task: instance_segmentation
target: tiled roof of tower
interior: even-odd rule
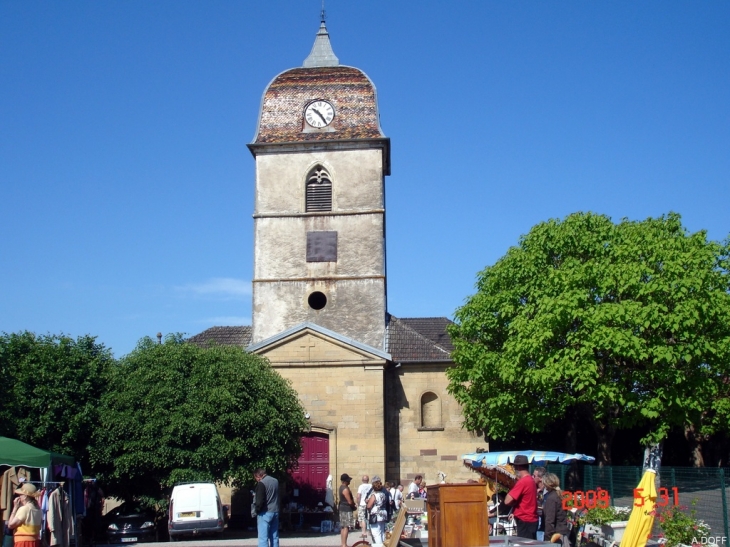
[[[452,322],[444,317],[422,318],[398,318],[389,314],[387,328],[387,350],[391,355],[393,362],[418,362],[451,361],[450,353],[454,348],[445,327]]]
[[[380,129],[374,85],[362,71],[356,68],[338,65],[312,68],[297,68],[286,71],[275,78],[264,93],[255,144],[282,143],[373,138],[385,138]],[[328,130],[305,132],[303,114],[306,106],[314,100],[326,100],[334,106],[335,116]]]
[[[215,344],[225,346],[229,346],[233,345],[245,348],[251,343],[252,335],[252,330],[250,326],[215,326],[189,338],[188,341],[202,347],[206,347],[211,344]]]

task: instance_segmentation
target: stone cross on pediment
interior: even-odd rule
[[[308,336],[303,339],[303,343],[301,343],[299,347],[306,351],[306,360],[311,362],[311,349],[317,345],[313,337]]]

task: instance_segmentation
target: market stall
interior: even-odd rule
[[[76,515],[78,506],[83,510],[82,478],[80,470],[72,457],[44,450],[11,438],[0,437],[0,474],[2,478],[0,494],[0,507],[3,523],[8,519],[13,506],[14,492],[24,481],[34,484],[41,492],[49,509],[44,518],[42,530],[53,535],[51,544],[67,547],[76,540]]]
[[[487,494],[490,499],[500,490],[511,490],[518,478],[512,463],[517,455],[524,455],[532,465],[543,466],[549,463],[556,463],[569,464],[577,461],[592,462],[596,459],[585,454],[548,451],[526,450],[512,450],[514,451],[482,452],[462,455],[463,464],[481,475],[486,483]],[[495,523],[504,534],[511,535],[514,531],[513,527],[506,515],[500,515],[497,509]],[[499,508],[499,502],[494,505]]]

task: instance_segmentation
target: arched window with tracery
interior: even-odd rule
[[[441,401],[435,393],[429,391],[424,393],[421,397],[421,428],[431,429],[442,427],[441,410]]]
[[[317,166],[312,171],[307,179],[306,190],[306,212],[326,212],[332,210],[332,184],[330,175],[323,167]]]

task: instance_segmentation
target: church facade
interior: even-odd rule
[[[461,408],[447,392],[446,370],[452,365],[446,318],[396,318],[387,312],[385,179],[390,173],[390,142],[380,127],[375,85],[362,70],[340,64],[333,50],[323,21],[311,52],[302,67],[286,70],[274,78],[263,93],[256,134],[249,148],[255,160],[254,261],[252,326],[248,327],[213,327],[191,338],[195,344],[234,344],[263,356],[296,389],[312,428],[302,439],[304,451],[292,478],[301,486],[321,490],[327,476],[375,474],[404,484],[419,473],[430,483],[436,482],[439,471],[446,474],[450,482],[469,479],[472,473],[462,466],[460,456],[484,445],[484,440],[462,429]]]

